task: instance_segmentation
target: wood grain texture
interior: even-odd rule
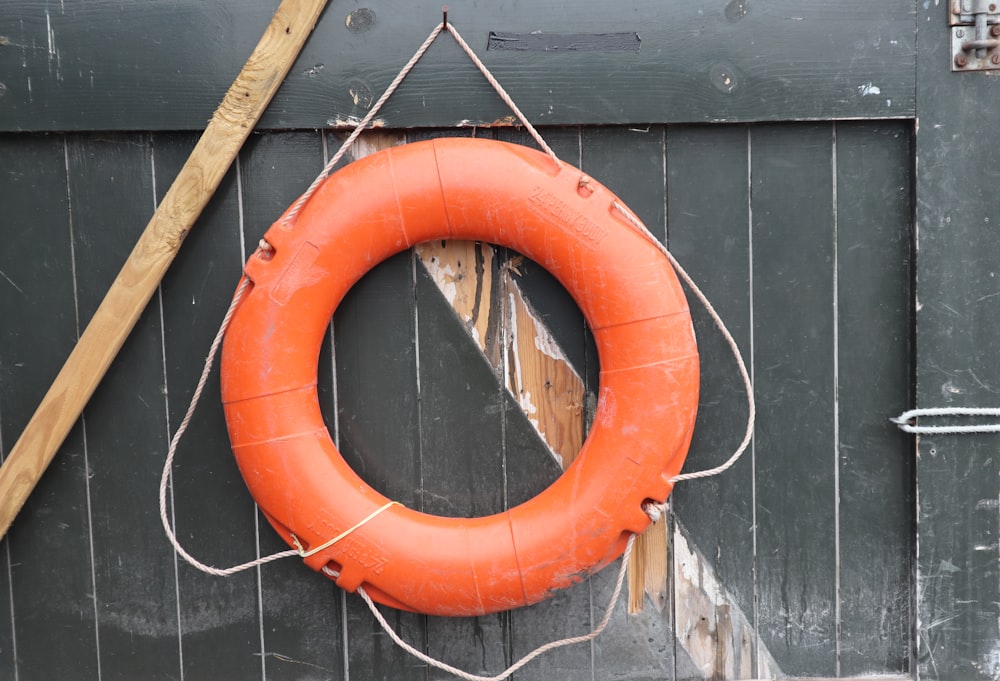
[[[160,204],[45,397],[0,469],[0,537],[4,534],[59,447],[134,326],[189,231],[283,79],[327,3],[323,0],[285,0],[276,12],[259,43],[228,91],[188,160]]]
[[[535,124],[553,125],[772,120],[912,116],[914,109],[914,4],[905,0],[772,0],[768,2],[631,0],[611,4],[590,0],[576,3],[570,12],[563,3],[476,2],[450,1],[450,18]],[[275,0],[214,1],[188,0],[151,6],[106,0],[63,0],[57,8],[39,0],[9,0],[0,21],[0,67],[6,92],[0,112],[0,130],[102,129],[200,130],[249,49],[248,40],[273,12]],[[377,0],[359,5],[338,6],[329,11],[262,123],[269,128],[317,128],[349,125],[361,118],[441,17],[441,3]],[[388,128],[507,123],[510,114],[447,34],[431,50],[378,118]],[[487,51],[490,32],[538,34],[639,33],[639,51]],[[162,26],[172,27],[170,40],[160,36]]]
[[[982,114],[998,97],[999,80],[977,74],[951,74],[949,35],[930,29],[947,21],[948,6],[931,4],[919,9],[920,47],[917,67],[921,114],[916,134],[916,231],[918,262],[915,299],[917,332],[916,405],[920,407],[995,406],[1000,385],[1000,367],[996,360],[996,321],[1000,316],[996,264],[1000,258],[996,229],[1000,216],[995,198],[1000,175],[993,150],[978,141],[991,138],[993,118]],[[1000,466],[996,434],[961,436],[922,436],[916,439],[918,554],[916,580],[919,674],[924,678],[945,681],[991,679],[1000,674],[1000,503]]]

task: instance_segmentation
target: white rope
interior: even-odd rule
[[[337,151],[324,167],[306,190],[296,201],[283,219],[283,223],[288,223],[296,217],[304,205],[363,131],[367,127],[384,104],[394,92],[445,27],[444,23],[440,23],[432,31],[410,59],[391,82],[385,91],[357,125]]]
[[[490,84],[508,107],[512,110],[542,150],[561,168],[563,164],[532,124],[517,106],[509,95],[454,27],[449,22],[447,29]]]
[[[631,534],[621,558],[621,564],[613,592],[604,615],[596,627],[588,634],[563,639],[547,643],[535,649],[498,674],[490,676],[472,674],[427,655],[402,639],[386,620],[362,587],[358,588],[357,592],[365,602],[386,633],[397,645],[410,654],[425,663],[469,681],[502,681],[520,669],[533,659],[553,649],[592,640],[601,634],[609,622],[621,593],[629,558],[631,554],[636,535]]]
[[[1000,432],[1000,424],[979,424],[960,426],[920,426],[909,423],[920,417],[945,417],[949,416],[966,417],[1000,417],[1000,408],[956,408],[925,408],[908,410],[896,417],[888,419],[905,432],[915,434],[960,434],[993,433]]]
[[[170,481],[172,467],[178,445],[188,427],[200,399],[225,332],[239,303],[242,299],[250,283],[249,278],[243,277],[210,348],[200,377],[183,420],[171,440],[161,476],[159,491],[159,509],[161,522],[167,537],[176,552],[187,562],[201,571],[217,576],[226,576],[276,560],[300,554],[297,550],[290,550],[277,553],[228,568],[217,568],[206,564],[193,557],[179,542],[168,518],[166,501],[168,485]]]
[[[394,92],[423,56],[442,31],[449,32],[508,107],[512,110],[543,151],[561,168],[562,162],[553,151],[508,94],[451,23],[442,22],[436,26],[370,109],[331,158],[306,190],[296,201],[281,221],[286,224],[294,220],[308,200],[329,175],[351,146],[371,122]]]

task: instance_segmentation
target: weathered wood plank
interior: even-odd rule
[[[596,674],[600,677],[626,678],[652,673],[661,678],[671,678],[675,675],[674,636],[670,612],[666,605],[670,588],[665,555],[651,555],[651,551],[665,548],[661,541],[636,543],[629,570],[644,574],[642,589],[648,596],[644,612],[629,616],[627,607],[617,607],[608,631],[594,645]],[[639,128],[586,128],[581,131],[581,169],[616,193],[627,206],[645,222],[654,235],[662,239],[665,231],[665,201],[666,179],[664,173],[663,128],[659,126],[643,126]],[[595,622],[602,616],[617,574],[617,563],[592,578],[593,599],[592,617]],[[666,535],[666,528],[662,525],[648,531]],[[642,594],[632,593],[635,600],[643,598]]]
[[[996,406],[1000,374],[995,352],[1000,303],[996,264],[1000,259],[1000,244],[995,235],[1000,216],[995,198],[1000,174],[989,140],[994,136],[993,117],[984,114],[997,99],[1000,80],[983,75],[950,73],[950,34],[935,28],[946,24],[948,3],[919,7],[920,45],[917,67],[920,104],[916,143],[916,218],[918,265],[916,299],[917,341],[917,405],[921,407]],[[928,679],[971,681],[996,677],[1000,670],[1000,580],[998,504],[1000,497],[1000,466],[996,435],[942,435],[917,438],[917,519],[918,551],[916,585],[919,675]]]
[[[174,552],[163,538],[156,500],[161,467],[167,444],[167,420],[163,380],[163,336],[159,305],[146,309],[84,412],[89,460],[95,583],[101,677],[105,679],[141,678],[180,673],[180,656]],[[119,135],[108,137],[83,137],[70,140],[68,157],[70,197],[72,202],[74,246],[81,328],[93,315],[155,207],[152,147],[147,135]]]
[[[665,231],[665,197],[666,185],[663,142],[664,128],[648,125],[641,128],[619,129],[584,128],[581,132],[581,167],[618,195],[649,227],[661,240]],[[667,602],[668,584],[665,555],[652,555],[660,547],[658,541],[642,541],[636,543],[630,561],[629,613],[640,612],[647,593],[653,607],[662,612]],[[660,527],[650,531],[666,537],[665,518]],[[643,578],[641,585],[636,578],[639,572]],[[633,660],[638,665],[644,664],[643,660]]]
[[[564,5],[552,2],[526,7],[513,0],[480,5],[471,0],[450,2],[452,20],[533,121],[553,125],[913,116],[914,106],[914,4],[905,0],[777,1],[758,3],[718,0],[702,3],[637,0],[612,4],[588,1],[567,12]],[[111,1],[62,0],[57,8],[41,0],[10,0],[0,21],[0,73],[5,74],[0,130],[201,130],[277,3],[272,0],[233,2],[188,0],[155,6]],[[332,7],[327,11],[262,123],[267,128],[321,128],[361,117],[441,17],[440,3],[375,0],[362,7]],[[439,126],[502,121],[510,115],[454,42],[444,35],[378,118],[389,127]],[[507,50],[487,49],[491,32],[552,36],[578,34],[577,49],[549,49]],[[639,51],[609,50],[600,35],[627,33],[639,40]],[[454,107],[459,98],[469,106]]]
[[[61,136],[5,136],[0,139],[0,155],[5,161],[0,177],[0,202],[4,207],[4,244],[0,256],[0,337],[0,442],[9,447],[14,443],[77,337],[73,256],[71,200],[67,190],[66,140]],[[58,461],[40,483],[0,556],[0,678],[85,678],[96,675],[98,664],[91,558],[87,478],[87,451],[80,423],[70,433]],[[53,655],[53,632],[60,632],[59,655]]]
[[[298,679],[305,673],[323,672],[338,679],[344,667],[343,661],[341,600],[335,586],[324,577],[311,572],[294,558],[269,564],[261,569],[260,575],[263,622],[263,651],[266,679]],[[322,135],[315,133],[282,133],[251,138],[241,154],[241,170],[246,249],[252,250],[271,223],[304,191],[323,165]],[[266,521],[260,518],[259,549],[264,556],[287,548]],[[332,382],[328,373],[321,381],[328,385]]]
[[[765,678],[756,668],[757,642],[752,630],[754,614],[753,451],[749,450],[736,467],[717,477],[680,483],[672,494],[672,509],[687,533],[689,559],[674,558],[678,579],[674,591],[678,634],[703,672],[723,678]],[[720,313],[749,363],[751,347],[750,221],[749,132],[745,126],[668,128],[666,138],[668,183],[667,218],[668,246]],[[690,302],[701,358],[700,410],[685,471],[701,470],[721,464],[742,439],[747,411],[745,392],[730,350],[703,307],[691,295]],[[724,591],[720,593],[706,583],[702,561],[707,561]]]
[[[834,303],[834,263],[832,133],[830,125],[774,126],[755,127],[751,131],[751,165],[754,325],[755,388],[759,398],[755,449],[758,625],[760,636],[786,675],[836,674],[836,633],[835,494],[833,471],[837,463],[835,446]]]
[[[165,346],[165,376],[170,435],[176,431],[186,411],[203,366],[197,358],[206,353],[228,306],[227,293],[235,288],[240,276],[243,260],[237,165],[229,172],[184,245],[184,257],[178,258],[163,280],[161,290]],[[257,550],[257,537],[254,526],[255,506],[243,483],[230,450],[219,393],[218,367],[210,377],[197,411],[180,444],[172,477],[170,508],[179,539],[189,552],[210,565],[226,567],[252,560]],[[250,678],[261,673],[258,574],[252,570],[224,578],[206,575],[178,559],[178,590],[184,678],[189,680],[229,677]],[[153,140],[158,192],[164,192],[183,164],[197,140],[194,135],[156,135]],[[218,650],[229,650],[235,653],[219,657]]]
[[[885,421],[886,415],[901,412],[912,402],[911,203],[912,161],[910,125],[904,123],[866,124],[836,123],[837,184],[838,342],[839,447],[840,673],[845,676],[910,672],[912,523],[914,504],[912,442]]]

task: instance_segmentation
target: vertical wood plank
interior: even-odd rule
[[[0,139],[0,157],[5,161],[0,177],[0,198],[4,211],[4,244],[0,252],[0,365],[0,445],[13,445],[77,338],[72,242],[72,209],[67,190],[66,141],[62,136],[5,136]],[[87,483],[86,449],[81,424],[75,425],[52,466],[39,483],[7,537],[0,555],[0,679],[96,678],[98,671]],[[54,632],[59,632],[59,655],[54,655]]]
[[[419,508],[419,433],[412,254],[404,252],[388,260],[363,277],[349,292],[334,315],[337,361],[337,390],[341,453],[356,472],[379,492],[411,508]],[[359,597],[347,595],[347,616],[348,668],[352,676],[376,680],[423,678],[423,666],[388,640]],[[421,647],[425,634],[425,617],[393,610],[387,617],[405,638]]]
[[[145,311],[85,411],[88,455],[91,462],[90,484],[101,669],[101,679],[130,679],[180,673],[175,571],[172,550],[162,535],[156,500],[162,458],[166,450],[162,333],[159,306],[155,303]],[[69,168],[81,327],[90,318],[155,207],[151,147],[147,135],[132,134],[76,138],[70,141]]]
[[[312,572],[294,558],[268,564],[260,569],[263,628],[262,633],[265,679],[299,679],[305,674],[323,674],[331,678],[341,678],[343,673],[342,620],[341,599],[337,587],[325,577]],[[246,249],[252,252],[265,231],[306,188],[323,166],[322,134],[314,132],[278,133],[252,136],[240,157]],[[259,550],[264,556],[288,548],[262,517],[259,522]],[[322,378],[328,391],[331,380],[328,374]]]
[[[663,239],[665,231],[665,187],[663,144],[664,127],[660,126],[589,128],[582,129],[580,167],[619,196],[626,205],[642,219],[657,238]],[[609,628],[594,644],[594,670],[597,677],[649,674],[650,670],[659,678],[674,678],[676,665],[670,611],[664,607],[670,586],[664,579],[660,584],[646,586],[653,595],[649,607],[639,614],[628,617],[624,603],[618,605]],[[617,574],[617,562],[591,579],[594,593],[591,618],[596,622],[602,615]],[[633,556],[633,565],[653,560],[640,554]]]
[[[242,268],[241,227],[236,165],[224,179],[161,285],[169,420],[169,433],[174,435],[185,413],[202,369],[202,359],[214,337],[238,281]],[[188,551],[205,563],[224,568],[251,560],[256,553],[255,507],[232,458],[219,393],[219,376],[217,363],[195,414],[180,444],[172,477],[171,506],[178,538]],[[184,678],[188,681],[224,677],[252,678],[261,674],[257,572],[253,570],[222,578],[202,573],[178,558],[179,619],[182,641]],[[164,192],[198,139],[192,135],[156,135],[154,141],[158,192]]]
[[[917,3],[918,49],[917,61],[916,198],[917,263],[917,407],[963,407],[996,406],[1000,378],[1000,364],[996,361],[1000,248],[996,230],[1000,220],[996,196],[1000,175],[993,143],[996,118],[992,111],[1000,81],[980,73],[952,73],[948,66],[952,59],[949,32],[939,29],[947,24],[948,3]],[[1000,463],[997,435],[928,435],[917,438],[917,653],[920,677],[945,681],[972,681],[996,678],[1000,669]]]
[[[911,276],[911,199],[912,169],[909,124],[905,123],[836,123],[839,352],[840,484],[840,673],[845,676],[910,672],[910,610],[913,515],[913,464],[911,439],[885,422],[886,415],[899,413],[912,403]]]
[[[831,125],[766,125],[751,129],[751,153],[755,387],[759,397],[756,439],[757,586],[759,634],[786,674],[835,676],[837,656],[835,609],[835,492],[832,473],[835,465],[834,289],[832,138]]]
[[[425,270],[418,268],[416,286],[418,321],[420,389],[421,507],[423,511],[437,515],[457,517],[477,517],[501,512],[505,506],[505,457],[503,421],[506,397],[499,379]],[[498,672],[509,662],[508,615],[501,613],[472,618],[428,617],[427,649],[430,654],[473,673]]]
[[[562,287],[539,265],[508,249],[502,249],[506,291],[503,302],[506,314],[512,314],[511,306],[522,311],[526,304],[544,325],[570,364],[584,378],[586,374],[586,329],[578,308]],[[524,501],[543,490],[561,471],[551,453],[550,445],[556,444],[557,437],[546,444],[515,398],[508,393],[504,414],[508,501],[511,506]],[[554,598],[510,613],[512,660],[518,659],[538,646],[555,639],[586,633],[592,627],[590,617],[591,579],[556,594]],[[538,661],[530,664],[517,674],[524,679],[545,679],[557,676],[592,674],[592,645],[580,644],[551,651]],[[574,165],[579,165],[580,144],[579,128],[546,128],[539,131],[559,157]],[[499,127],[492,131],[498,140],[537,148],[536,142],[521,128]],[[523,319],[521,324],[504,326],[506,333],[531,333]],[[507,338],[503,342],[511,349],[523,345],[523,338]],[[563,464],[568,463],[574,451],[562,453]],[[585,409],[579,415],[581,427],[585,420]]]
[[[419,508],[419,434],[415,326],[414,263],[409,250],[378,265],[351,288],[334,314],[336,410],[327,421],[336,427],[340,451],[352,468],[373,488],[410,508]],[[346,652],[345,673],[372,679],[424,678],[426,667],[388,640],[359,597],[342,593],[346,624],[343,636]],[[361,136],[337,167],[403,141],[402,134],[371,131]],[[399,633],[422,648],[426,634],[426,619],[423,615],[383,609]],[[332,134],[325,139],[328,157],[336,153],[346,135]]]
[[[751,350],[750,197],[748,154],[748,130],[745,126],[668,128],[666,139],[668,183],[667,195],[669,248],[718,310],[749,363]],[[724,593],[706,587],[700,578],[679,580],[673,588],[679,645],[688,649],[702,673],[720,678],[758,678],[753,659],[757,643],[746,625],[754,625],[753,452],[751,448],[734,468],[717,477],[680,483],[671,496],[676,522],[684,527],[692,559],[709,563]],[[700,410],[684,471],[702,470],[721,464],[743,439],[747,413],[745,391],[730,349],[701,304],[689,295],[701,362]],[[679,573],[703,576],[704,566],[683,564],[675,554],[675,568]],[[751,659],[744,659],[743,649],[751,650]]]

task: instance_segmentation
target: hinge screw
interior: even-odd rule
[[[961,68],[963,68],[967,65],[968,61],[967,57],[963,52],[955,56],[954,61],[955,65]]]
[[[993,54],[991,58],[991,63],[995,65],[1000,64],[1000,55],[996,54]]]
[[[963,38],[965,34],[963,29],[957,29],[956,32],[956,36],[959,38]]]
[[[996,24],[992,26],[991,27],[990,32],[992,36],[996,37],[1000,36],[1000,25]]]

